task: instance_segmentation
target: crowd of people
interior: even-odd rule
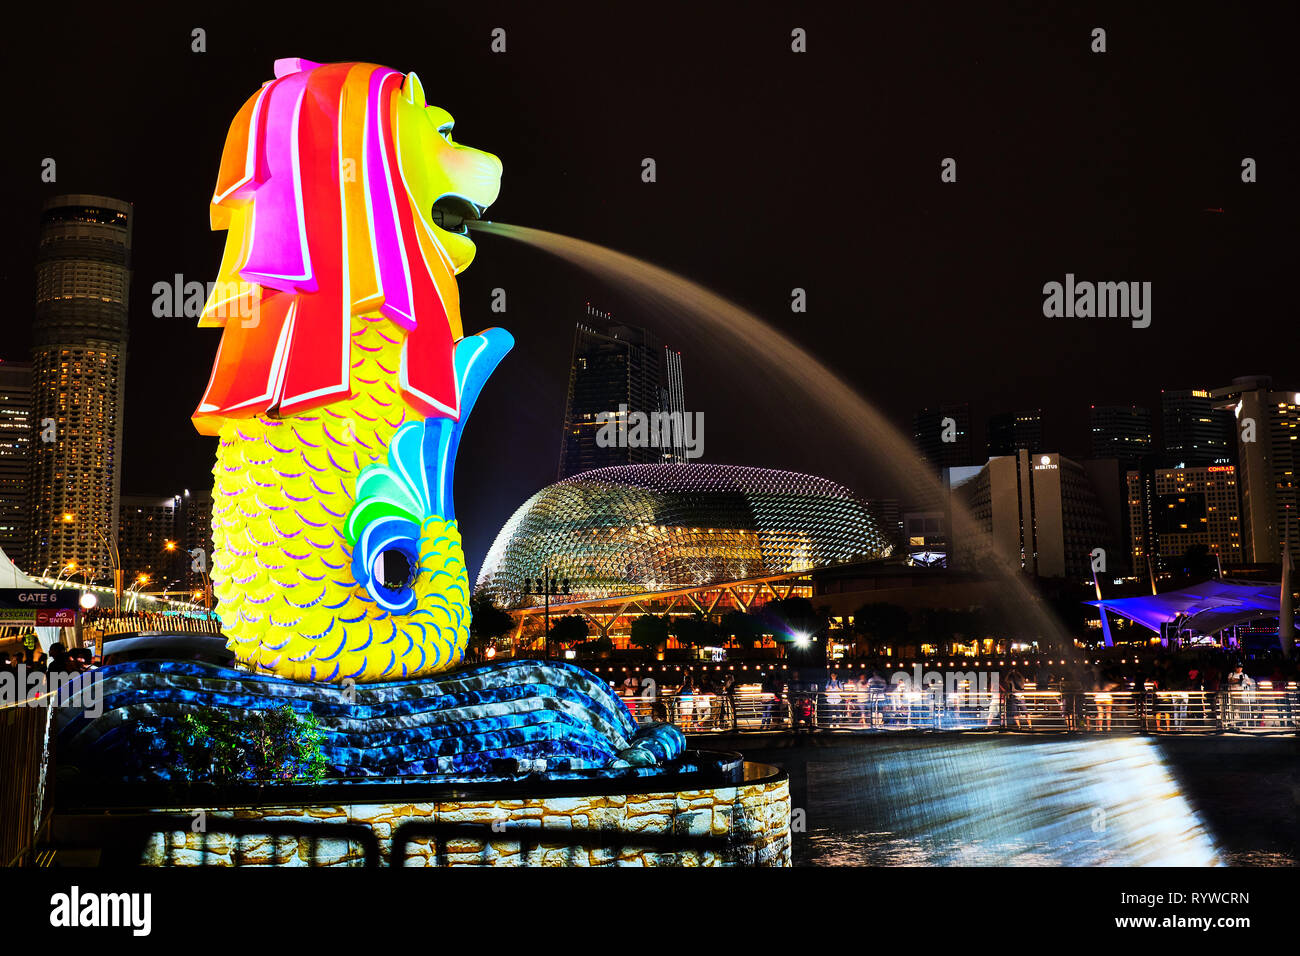
[[[1291,721],[1298,676],[1296,662],[1277,653],[1249,658],[1234,650],[1215,649],[1164,655],[1147,661],[1075,662],[1042,662],[1036,667],[1011,666],[980,677],[981,687],[970,686],[966,680],[936,688],[913,687],[913,675],[890,664],[821,670],[803,677],[798,670],[770,669],[742,691],[739,707],[735,673],[684,671],[677,686],[659,686],[649,677],[628,676],[616,689],[647,716],[699,730],[736,728],[737,717],[748,722],[749,728],[888,725],[917,720],[917,707],[966,708],[974,715],[982,709],[989,723],[1027,730],[1051,722],[1067,729],[1111,731],[1153,722],[1156,730],[1183,730],[1228,716],[1235,722]],[[1222,713],[1221,692],[1234,710],[1229,714]]]
[[[67,648],[60,642],[51,645],[48,653],[42,652],[39,646],[31,649],[21,648],[13,653],[0,651],[0,672],[16,673],[20,665],[29,673],[37,671],[52,673],[80,673],[101,667],[101,659],[89,648]]]

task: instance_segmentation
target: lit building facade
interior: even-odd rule
[[[177,533],[180,546],[184,553],[182,558],[184,578],[187,587],[192,590],[199,590],[205,587],[210,574],[213,551],[212,526],[212,498],[211,491],[186,489],[181,497],[177,521]],[[207,570],[195,569],[195,549],[201,550],[203,554],[199,567]]]
[[[1216,405],[1234,414],[1242,523],[1245,527],[1244,544],[1247,563],[1274,564],[1281,561],[1283,542],[1289,540],[1293,555],[1300,546],[1300,523],[1297,516],[1297,444],[1300,440],[1300,393],[1274,389],[1268,376],[1235,378],[1233,385],[1212,391]]]
[[[72,566],[107,579],[111,563],[109,543],[118,536],[128,301],[131,266],[132,205],[102,196],[68,195],[47,199],[42,214],[37,262],[37,291],[33,348],[33,441],[31,447],[31,523],[27,561],[33,573]]]
[[[28,569],[27,556],[30,528],[30,506],[29,501],[32,401],[32,367],[30,363],[0,361],[0,548],[19,568]]]
[[[621,411],[646,413],[663,412],[685,414],[684,383],[681,352],[665,347],[646,329],[612,323],[610,315],[588,305],[586,320],[576,325],[563,427],[558,474],[559,480],[596,468],[635,464],[678,463],[686,461],[681,439],[666,446],[600,445],[597,435],[605,416],[618,416]]]
[[[947,468],[974,465],[971,429],[970,404],[964,403],[947,403],[917,412],[913,417],[912,430],[914,447],[918,454],[937,471]]]
[[[991,536],[992,543],[1002,557],[1035,576],[1049,578],[1090,578],[1092,571],[1092,554],[1095,548],[1116,552],[1119,547],[1082,465],[1053,452],[1033,456],[1023,449],[1014,455],[991,459],[976,475],[954,487],[953,493],[969,510],[978,527]],[[972,542],[954,542],[965,561],[976,552]]]
[[[845,561],[887,556],[892,549],[864,504],[842,485],[816,476],[758,468],[696,464],[621,466],[594,470],[548,486],[525,502],[502,528],[485,559],[475,588],[508,607],[541,600],[527,597],[528,583],[546,575],[569,584],[569,600],[603,599],[615,595],[673,590],[808,570]]]
[[[181,554],[178,541],[181,496],[166,497],[123,495],[120,501],[120,528],[119,543],[125,582],[128,586],[145,574],[148,578],[148,590],[160,589],[178,584]]]
[[[1139,577],[1149,577],[1153,561],[1156,573],[1166,570],[1193,547],[1204,546],[1225,568],[1242,564],[1244,557],[1236,469],[1229,464],[1182,468],[1160,468],[1145,472],[1133,469],[1127,473],[1130,551],[1134,574]]]
[[[1131,405],[1117,405],[1095,406],[1090,408],[1091,459],[1116,459],[1127,467],[1134,467],[1151,454],[1153,445],[1151,412],[1148,408]]]
[[[1041,453],[1043,449],[1043,418],[1041,408],[996,414],[989,418],[987,444],[989,458],[1013,454],[1023,448],[1031,453]]]
[[[1235,443],[1232,412],[1217,407],[1209,389],[1198,389],[1164,390],[1161,395],[1161,427],[1164,464],[1169,467],[1223,465],[1234,463]]]

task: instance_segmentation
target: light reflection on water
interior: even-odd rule
[[[1240,860],[1225,859],[1199,815],[1184,797],[1154,742],[1143,738],[1090,738],[1033,742],[998,740],[964,741],[960,744],[920,740],[885,743],[837,759],[807,762],[807,834],[796,840],[795,861],[801,865],[936,866],[1212,866]]]

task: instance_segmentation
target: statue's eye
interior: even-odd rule
[[[452,142],[452,125],[444,125],[437,130],[449,144]]]
[[[410,555],[398,548],[389,548],[382,551],[375,557],[373,569],[373,580],[389,591],[402,591],[413,586],[417,568]]]

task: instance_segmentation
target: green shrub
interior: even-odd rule
[[[188,783],[208,783],[227,785],[246,783],[266,784],[320,781],[325,775],[328,767],[320,745],[323,738],[318,719],[312,714],[300,715],[287,703],[278,708],[235,713],[227,709],[199,708],[166,725],[162,737],[175,758],[173,769],[178,778]]]

